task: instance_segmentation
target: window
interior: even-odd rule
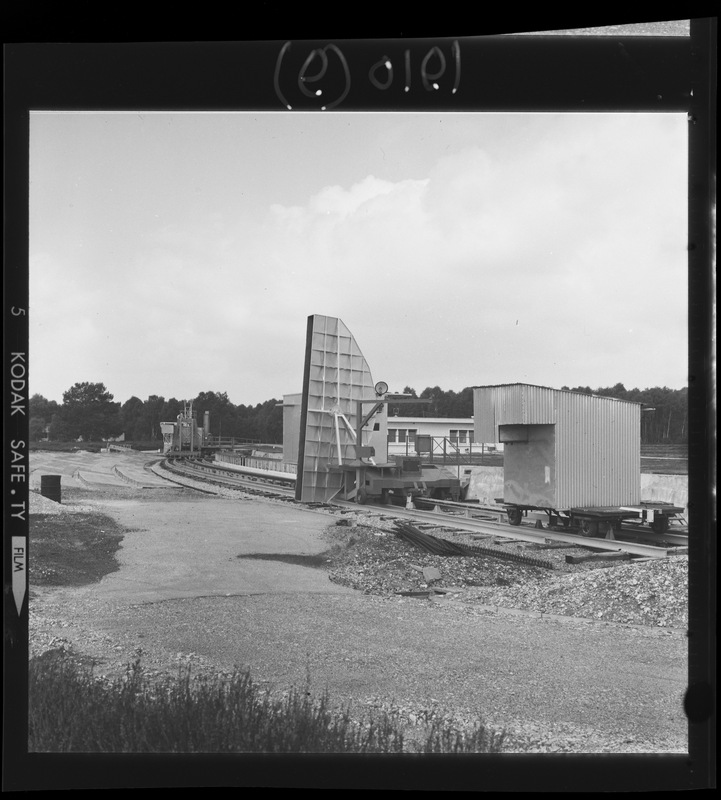
[[[406,429],[398,429],[398,441],[399,443],[403,443],[406,441],[407,431]]]
[[[451,429],[450,432],[449,437],[451,442],[453,443],[457,443],[458,441],[459,431],[457,430]]]
[[[417,429],[409,429],[408,432],[408,438],[409,442],[414,443],[416,440],[417,433]]]
[[[465,430],[459,430],[459,444],[465,444],[467,440],[467,433],[469,433]]]
[[[396,440],[396,430],[394,429],[388,429],[388,442],[393,444]]]

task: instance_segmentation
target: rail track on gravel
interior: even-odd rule
[[[429,528],[451,529],[471,533],[480,541],[503,540],[549,545],[576,547],[602,553],[625,553],[637,558],[660,558],[688,553],[688,534],[685,530],[669,531],[660,535],[639,526],[631,526],[616,532],[613,538],[598,538],[579,535],[560,529],[544,527],[540,521],[526,522],[519,526],[512,526],[505,521],[505,510],[501,507],[481,506],[476,503],[465,503],[419,499],[412,506],[359,504],[335,499],[326,503],[303,503],[295,499],[295,478],[291,474],[287,477],[260,475],[258,470],[229,469],[201,458],[175,458],[155,462],[179,484],[188,479],[209,488],[190,487],[213,493],[218,489],[236,489],[252,495],[291,503],[314,509],[323,508],[345,511],[364,511],[389,519],[395,519]]]

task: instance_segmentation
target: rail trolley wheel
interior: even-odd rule
[[[589,519],[581,519],[580,522],[580,529],[581,535],[587,537],[596,536],[598,533],[598,523],[593,521]]]
[[[651,525],[652,529],[655,533],[662,534],[668,531],[669,527],[669,518],[664,514],[662,515],[656,515]]]
[[[507,516],[509,524],[515,526],[519,526],[521,523],[523,514],[521,508],[507,508]]]

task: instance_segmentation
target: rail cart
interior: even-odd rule
[[[509,524],[516,526],[520,525],[529,512],[542,512],[548,516],[548,528],[565,528],[579,531],[583,536],[613,538],[613,534],[621,529],[624,522],[649,526],[654,532],[662,534],[669,530],[671,520],[678,517],[684,513],[684,508],[666,503],[641,503],[637,506],[597,507],[581,507],[560,511],[550,508],[507,503],[500,497],[496,501],[505,508]]]

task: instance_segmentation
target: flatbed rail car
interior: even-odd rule
[[[625,521],[643,525],[647,523],[655,533],[663,534],[668,531],[672,520],[684,514],[685,508],[666,503],[641,503],[636,506],[598,507],[573,508],[561,511],[545,507],[523,505],[507,503],[502,499],[495,500],[505,508],[509,524],[518,526],[529,512],[543,512],[547,515],[549,528],[577,529],[583,536],[612,538],[614,533],[620,530]]]

